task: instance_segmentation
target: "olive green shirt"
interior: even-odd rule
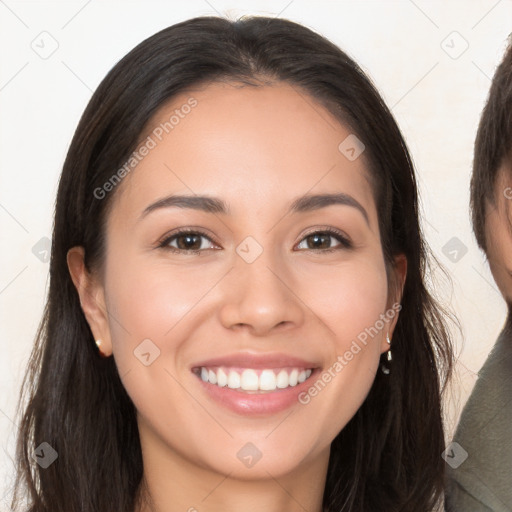
[[[512,315],[509,314],[507,321],[492,350],[479,373],[478,379],[461,415],[453,441],[459,444],[467,454],[467,458],[456,468],[452,467],[447,459],[446,499],[445,504],[447,512],[512,512]],[[454,460],[464,452],[456,448],[451,454]]]

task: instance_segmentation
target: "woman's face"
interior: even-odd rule
[[[177,97],[157,113],[141,140],[150,148],[116,188],[114,206],[108,218],[104,281],[98,284],[108,315],[106,323],[92,321],[93,334],[103,340],[103,351],[112,351],[124,385],[137,410],[143,454],[166,460],[174,460],[245,479],[284,475],[328,456],[330,443],[361,406],[375,378],[381,353],[387,350],[386,333],[391,335],[397,312],[391,308],[375,203],[367,169],[351,133],[314,99],[288,85],[257,87],[213,84]],[[194,233],[178,235],[184,228]],[[312,196],[331,195],[329,200]]]

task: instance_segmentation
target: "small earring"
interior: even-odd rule
[[[390,348],[387,352],[387,359],[388,361],[392,361],[392,355],[391,350]],[[386,336],[386,340],[389,346],[390,344],[391,346],[391,339],[389,338],[389,334],[388,332]]]
[[[98,349],[99,354],[102,358],[106,358],[107,356],[102,352],[101,347],[102,341],[100,340],[96,340],[95,343]]]
[[[389,368],[383,364],[381,364],[381,370],[384,374],[388,375],[390,372],[390,368]],[[392,361],[392,355],[391,350],[390,348],[387,352],[387,361],[390,362]],[[391,346],[391,340],[389,337],[389,333],[387,333],[386,336],[386,340],[389,346],[390,344]]]

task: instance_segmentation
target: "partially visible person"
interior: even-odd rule
[[[512,34],[506,53],[494,76],[487,102],[482,114],[475,142],[473,170],[471,182],[471,204],[473,227],[479,247],[485,252],[495,281],[508,305],[508,313],[505,325],[483,367],[470,397],[462,413],[454,438],[467,454],[467,459],[457,467],[448,465],[446,488],[446,512],[512,512]],[[454,456],[466,455],[456,446]]]

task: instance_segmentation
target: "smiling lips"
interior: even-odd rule
[[[321,369],[319,362],[308,361],[282,353],[266,354],[267,355],[246,352],[200,361],[190,367],[191,372],[195,375],[205,397],[223,407],[239,415],[255,417],[265,417],[279,413],[299,404],[298,396],[310,386],[310,380],[320,373]]]
[[[201,362],[193,366],[192,370],[204,383],[208,383],[219,388],[227,388],[241,392],[250,392],[262,394],[297,386],[307,380],[318,365],[314,362],[308,361],[285,354],[280,353],[270,354],[238,353]]]
[[[203,367],[200,368],[200,376],[202,380],[221,387],[226,387],[243,391],[274,391],[277,389],[284,389],[288,387],[293,387],[300,383],[304,382],[312,373],[312,369],[292,367],[284,368],[269,368],[261,369],[225,367]]]

